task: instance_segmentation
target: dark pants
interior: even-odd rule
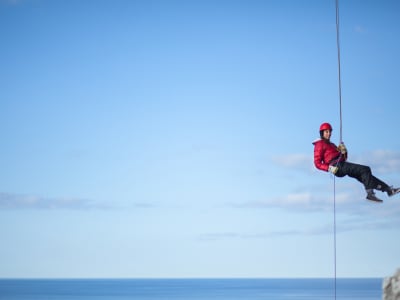
[[[384,182],[372,175],[370,167],[362,165],[352,163],[348,162],[339,162],[337,166],[338,166],[338,170],[335,175],[335,176],[339,177],[343,177],[347,175],[360,181],[364,186],[366,190],[370,189],[374,189],[382,191],[386,191],[389,186]]]

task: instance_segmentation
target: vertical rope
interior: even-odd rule
[[[337,50],[338,72],[338,80],[339,100],[339,104],[340,126],[340,143],[344,142],[343,141],[342,128],[342,104],[341,81],[341,75],[340,50],[339,27],[339,0],[335,0],[336,8],[336,38]],[[334,213],[333,217],[334,229],[334,299],[336,300],[337,294],[337,267],[336,234],[336,186],[335,175],[334,178]]]
[[[337,261],[336,254],[336,186],[335,175],[334,178],[334,213],[333,217],[334,229],[334,299],[336,300],[337,292],[337,278],[336,259]]]
[[[339,104],[340,124],[340,140],[341,144],[343,142],[342,127],[342,103],[341,82],[341,68],[340,49],[339,28],[339,0],[336,0],[336,37],[337,51],[338,71],[338,79],[339,99]]]

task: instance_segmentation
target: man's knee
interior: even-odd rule
[[[371,174],[371,168],[368,166],[362,166],[363,172]]]

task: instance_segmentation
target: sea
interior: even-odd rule
[[[349,279],[339,278],[337,280],[325,279],[0,279],[0,299],[9,300],[123,300],[131,299],[140,300],[262,300],[270,299],[275,300],[293,300],[297,299],[310,300],[325,300],[329,299],[352,300],[382,300],[382,278],[353,278]]]

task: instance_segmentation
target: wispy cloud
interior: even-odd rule
[[[25,195],[5,193],[0,193],[0,210],[15,209],[45,209],[52,210],[63,209],[80,210],[101,209],[108,208],[107,206],[99,204],[94,201],[86,199],[70,198],[50,198],[32,195]]]
[[[0,192],[0,210],[104,210],[102,209],[113,210],[123,209],[125,210],[148,209],[156,208],[158,205],[151,202],[147,202],[131,201],[124,204],[116,204],[114,201],[112,204],[104,202],[100,202],[90,199],[67,197],[46,197],[35,195],[31,195],[11,193]]]
[[[355,156],[354,159],[359,162],[365,164],[370,165],[373,171],[376,171],[380,173],[389,173],[400,172],[400,151],[382,150],[375,150],[375,151],[364,153],[365,154]]]
[[[382,173],[387,173],[400,172],[400,151],[386,150],[381,149],[368,152],[361,154],[352,154],[348,161],[356,163],[364,164],[369,166],[375,171]],[[302,170],[308,172],[313,169],[315,169],[313,162],[313,154],[291,153],[293,154],[282,155],[273,157],[272,160],[275,164],[285,168],[289,168],[295,170]]]
[[[308,171],[312,169],[313,167],[313,160],[312,155],[303,154],[299,153],[295,153],[293,154],[281,155],[273,157],[272,159],[274,163],[280,166],[287,168],[304,170]]]
[[[376,218],[362,217],[360,215],[346,220],[342,220],[340,225],[340,232],[354,231],[359,230],[363,231],[368,230],[384,230],[396,228],[400,227],[400,220],[396,217],[394,215],[390,217],[384,217],[374,216]],[[399,211],[397,208],[396,212],[398,216]]]
[[[336,182],[336,191],[334,196],[333,190],[324,185],[315,185],[308,187],[299,188],[298,191],[271,198],[254,201],[239,202],[228,204],[239,209],[279,209],[288,213],[288,215],[295,213],[303,214],[312,213],[322,213],[334,215],[334,199],[336,202],[336,214],[338,219],[337,228],[337,233],[366,230],[385,230],[393,228],[398,228],[400,225],[400,209],[398,196],[389,199],[385,194],[381,193],[377,194],[384,199],[383,203],[372,202],[365,199],[365,193],[359,182]],[[316,227],[308,228],[298,228],[261,232],[234,232],[208,233],[200,236],[200,239],[206,241],[216,241],[226,239],[265,239],[286,236],[310,236],[332,234],[333,230],[333,224],[329,219],[328,223]]]
[[[389,199],[386,194],[378,192],[378,197],[380,197],[385,201],[382,203],[378,203],[366,200],[366,195],[363,190],[362,186],[358,187],[359,183],[341,185],[336,190],[335,195],[333,190],[326,190],[322,192],[315,190],[315,192],[309,191],[303,191],[290,193],[280,196],[257,200],[231,203],[229,205],[236,208],[259,209],[280,209],[292,213],[317,213],[333,211],[335,201],[337,213],[341,215],[354,216],[361,214],[381,218],[390,218],[400,215],[400,206],[396,205],[400,196],[395,196]]]
[[[311,228],[275,231],[262,232],[256,233],[235,232],[207,233],[203,234],[198,237],[200,241],[217,241],[233,239],[241,239],[245,240],[254,239],[265,239],[278,238],[292,236],[309,236],[328,235],[332,235],[334,231],[333,222]],[[362,220],[344,221],[336,225],[336,233],[339,234],[355,231],[388,230],[386,229],[397,228],[400,224],[399,220]]]
[[[333,196],[331,192],[320,193],[317,191],[314,193],[310,191],[302,191],[285,194],[281,196],[271,197],[271,198],[253,201],[249,201],[240,203],[231,203],[232,206],[240,208],[258,208],[256,209],[278,208],[294,212],[298,212],[302,213],[307,212],[320,212],[332,210],[333,200]],[[349,206],[354,204],[359,198],[352,197],[352,194],[347,192],[337,192],[335,196],[336,204],[342,206]]]
[[[213,233],[209,233],[203,234],[199,236],[199,240],[204,241],[216,241],[230,239],[265,239],[273,237],[283,236],[298,235],[302,233],[298,230],[292,230],[290,231],[275,231],[260,233],[247,233],[231,232]]]
[[[22,3],[23,0],[0,0],[0,4],[11,5],[17,5],[21,3]]]
[[[265,239],[285,237],[292,236],[312,236],[321,235],[332,234],[333,230],[333,224],[324,224],[318,227],[300,229],[284,230],[280,230],[261,232],[256,233],[232,232],[213,233],[209,233],[203,234],[199,236],[199,240],[204,241],[215,241],[231,239]],[[338,232],[348,231],[346,230],[338,230]]]
[[[332,235],[334,231],[334,226],[332,221],[318,226],[308,228],[296,229],[277,230],[260,232],[220,232],[206,233],[197,237],[201,241],[216,241],[238,239],[246,240],[251,239],[266,239],[296,236],[309,236]],[[400,220],[396,217],[400,211],[396,210],[392,217],[386,218],[373,218],[367,217],[361,214],[356,216],[338,221],[336,225],[336,233],[339,234],[355,231],[375,231],[386,230],[400,227]]]

